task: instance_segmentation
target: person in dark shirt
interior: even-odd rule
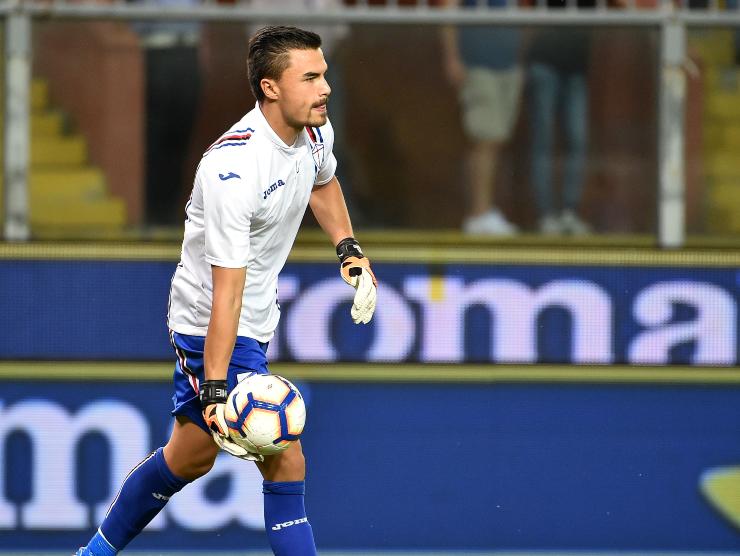
[[[147,226],[173,226],[182,222],[184,218],[184,199],[187,188],[185,165],[199,104],[202,80],[199,56],[199,46],[202,32],[200,23],[181,21],[145,21],[134,23],[133,27],[139,36],[144,58],[146,117],[146,189],[145,205]],[[165,7],[187,7],[199,5],[201,0],[155,0],[155,4]],[[138,4],[144,0],[128,0]]]

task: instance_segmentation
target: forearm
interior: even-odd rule
[[[311,195],[310,204],[311,209],[318,223],[331,240],[334,245],[345,238],[354,236],[350,219],[340,184],[335,176],[330,182],[314,190]]]
[[[204,347],[205,380],[222,380],[226,379],[229,362],[231,358],[236,339],[242,303],[243,279],[239,287],[239,279],[236,283],[225,281],[221,278],[214,280],[213,298],[210,319]],[[213,271],[216,279],[217,272]]]

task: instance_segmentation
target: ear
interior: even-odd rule
[[[260,86],[266,98],[272,100],[278,100],[280,93],[279,88],[275,80],[265,78],[260,81]]]

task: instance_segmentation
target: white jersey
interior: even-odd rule
[[[197,169],[192,193],[186,208],[186,217],[181,259],[172,279],[168,315],[168,328],[182,334],[206,336],[211,313],[213,291],[211,265],[230,268],[246,268],[246,279],[237,334],[265,342],[271,340],[280,316],[277,294],[278,275],[287,259],[306,209],[313,186],[326,184],[334,176],[336,161],[332,153],[333,133],[330,123],[318,128],[305,128],[292,146],[286,145],[272,129],[257,106],[247,114],[206,151]]]

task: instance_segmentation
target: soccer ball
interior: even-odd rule
[[[306,411],[302,395],[290,381],[277,375],[254,374],[238,383],[228,396],[224,414],[230,438],[236,443],[250,451],[265,455],[275,454],[285,449],[299,438],[305,425]]]

